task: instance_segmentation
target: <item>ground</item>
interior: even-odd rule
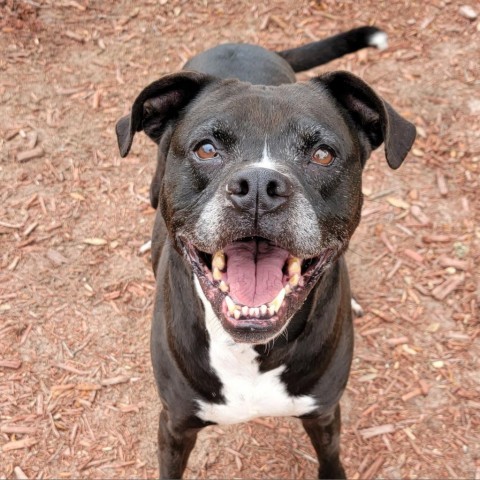
[[[284,49],[364,24],[374,24],[388,31],[390,46],[386,51],[365,50],[299,76],[302,80],[327,70],[343,68],[363,77],[419,129],[416,145],[399,171],[389,170],[380,148],[368,162],[364,176],[365,203],[362,222],[354,237],[348,257],[353,289],[366,314],[355,320],[356,346],[350,381],[342,401],[343,419],[342,456],[349,478],[480,478],[480,348],[479,303],[480,204],[478,199],[480,162],[480,23],[461,14],[462,1],[446,0],[307,2],[288,0],[273,2],[189,0],[129,1],[47,0],[29,1],[1,0],[0,5],[0,329],[0,478],[144,478],[157,476],[156,429],[159,407],[149,359],[149,330],[154,290],[149,254],[138,249],[149,239],[155,212],[148,203],[148,187],[154,168],[154,145],[139,134],[129,158],[120,159],[113,128],[142,88],[163,74],[178,70],[189,56],[222,41],[254,42],[272,49]],[[188,466],[186,477],[217,478],[314,478],[317,466],[312,447],[296,419],[263,418],[237,427],[209,427],[201,434]]]

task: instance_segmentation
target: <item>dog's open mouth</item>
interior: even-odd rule
[[[318,257],[303,259],[293,255],[285,249],[264,238],[258,237],[249,237],[234,241],[212,255],[199,250],[189,242],[184,244],[187,257],[200,281],[203,290],[207,298],[222,317],[222,324],[237,341],[249,341],[270,338],[281,332],[287,321],[303,303],[311,287],[333,256],[333,249],[325,249]]]

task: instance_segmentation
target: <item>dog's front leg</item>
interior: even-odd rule
[[[319,461],[319,479],[345,479],[346,475],[339,457],[339,442],[341,422],[340,411],[340,406],[337,405],[335,412],[327,416],[324,415],[312,418],[303,418],[302,421],[304,427],[311,440]]]
[[[160,414],[158,435],[160,474],[160,479],[181,479],[187,464],[189,456],[195,444],[199,429],[190,428],[186,429],[174,423],[170,417],[167,410],[163,409]]]

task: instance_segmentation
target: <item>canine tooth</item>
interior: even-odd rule
[[[235,311],[237,306],[236,305],[232,299],[228,296],[226,296],[225,299],[227,306],[229,314],[231,314]]]
[[[212,266],[217,268],[222,271],[225,267],[225,257],[224,252],[220,250],[216,252],[212,260]]]
[[[269,316],[273,316],[275,312],[275,309],[273,305],[270,305],[268,308],[268,314]]]
[[[301,271],[301,261],[298,257],[293,257],[288,260],[288,272],[291,277],[295,274],[299,274]]]
[[[271,303],[270,305],[274,307],[275,313],[277,313],[281,306],[285,297],[285,290],[283,287],[282,289],[277,296]]]
[[[238,309],[236,309],[233,313],[235,319],[238,320],[240,318],[241,314],[240,310]]]
[[[292,292],[292,288],[291,288],[290,284],[287,283],[284,288],[285,290],[286,295],[288,295]]]
[[[266,305],[261,305],[260,308],[260,312],[263,317],[266,314],[268,309]]]
[[[292,275],[289,280],[289,284],[293,287],[295,287],[298,285],[300,276],[298,275],[300,274],[296,273]]]
[[[241,310],[242,310],[242,312],[243,316],[247,317],[249,314],[249,307],[247,306],[243,306]]]
[[[221,280],[222,278],[222,274],[220,270],[216,267],[213,267],[213,279],[217,281]]]
[[[220,283],[219,287],[222,292],[224,292],[224,293],[229,291],[229,287],[227,283],[226,282],[222,280]]]

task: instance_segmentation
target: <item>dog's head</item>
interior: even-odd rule
[[[159,205],[174,247],[188,262],[227,332],[238,342],[264,343],[280,333],[324,272],[345,250],[359,222],[362,202],[361,176],[364,165],[372,150],[384,143],[387,162],[394,170],[401,165],[415,138],[415,127],[397,113],[360,79],[346,72],[327,73],[309,82],[271,87],[253,85],[234,80],[224,80],[194,72],[182,72],[164,77],[145,88],[134,102],[131,114],[119,120],[116,130],[122,158],[128,154],[135,132],[143,131],[159,145],[159,164],[151,189],[151,201],[155,208]]]

